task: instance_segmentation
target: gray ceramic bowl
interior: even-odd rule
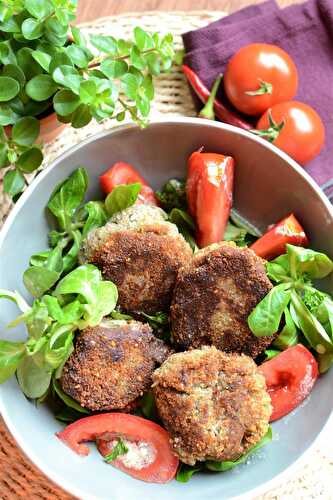
[[[53,187],[80,164],[88,168],[90,179],[89,199],[99,197],[98,176],[116,161],[123,160],[133,164],[150,182],[156,188],[169,178],[184,176],[187,158],[191,152],[203,145],[207,150],[231,154],[236,161],[235,205],[239,212],[261,229],[292,211],[302,222],[314,248],[333,256],[333,209],[315,184],[295,162],[274,147],[250,134],[230,126],[201,120],[180,118],[154,123],[144,130],[131,126],[121,127],[88,139],[64,154],[40,175],[21,198],[3,228],[0,239],[0,288],[17,289],[26,296],[21,277],[31,254],[47,247],[48,224],[44,209]],[[186,485],[174,481],[167,485],[155,485],[139,482],[105,464],[93,447],[89,457],[83,458],[76,455],[53,436],[62,427],[45,406],[36,407],[27,401],[20,391],[14,378],[0,387],[0,410],[10,430],[24,451],[40,469],[61,486],[80,498],[89,499],[136,500],[140,498],[147,500],[177,500],[227,499],[244,495],[248,497],[273,485],[272,480],[294,464],[313,443],[329,419],[333,397],[333,370],[318,381],[309,399],[293,413],[273,425],[275,440],[248,463],[224,474],[197,475]],[[6,301],[0,301],[0,330],[2,338],[24,339],[24,331],[18,327],[15,331],[5,331],[5,325],[17,315],[16,306]],[[327,284],[327,289],[333,290],[332,282]]]

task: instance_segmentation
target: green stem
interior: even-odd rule
[[[252,96],[263,95],[267,94],[271,95],[273,90],[273,86],[271,83],[263,81],[262,79],[258,79],[259,81],[259,87],[257,90],[253,91],[248,91],[244,93],[247,95]]]
[[[131,55],[129,53],[122,56],[112,57],[108,56],[102,57],[97,58],[89,64],[88,69],[92,69],[97,67],[106,59],[108,59],[114,61],[119,61],[128,59]],[[149,53],[156,52],[158,52],[156,48],[151,48],[153,49],[148,49],[144,51],[140,52],[140,55],[145,55]]]
[[[215,80],[213,85],[208,99],[205,105],[200,112],[198,116],[202,118],[213,120],[215,119],[214,104],[217,92],[223,76],[221,73]]]
[[[253,129],[249,130],[254,134],[265,138],[270,142],[273,143],[278,137],[285,124],[285,120],[282,120],[279,124],[275,122],[272,116],[271,111],[270,109],[268,112],[269,126],[270,124],[269,128],[261,130]]]

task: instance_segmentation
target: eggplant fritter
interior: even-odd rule
[[[240,248],[230,243],[223,242],[209,246],[195,254],[190,264],[179,271],[172,302],[171,311],[172,333],[174,343],[180,350],[186,350],[191,347],[198,348],[204,345],[215,345],[218,349],[228,352],[242,352],[255,358],[273,341],[274,337],[255,337],[248,326],[247,319],[252,310],[269,291],[273,287],[267,276],[262,259],[256,256],[253,251],[247,248]]]
[[[158,411],[165,427],[171,435],[171,443],[174,451],[184,463],[194,465],[196,461],[215,460],[234,460],[245,453],[261,439],[267,431],[271,410],[270,398],[266,390],[265,379],[251,358],[242,354],[228,354],[218,350],[214,347],[202,347],[204,348],[171,355],[153,375],[153,390]]]
[[[127,323],[123,321],[112,321],[103,323],[99,326],[87,328],[78,335],[74,351],[64,366],[60,382],[64,392],[79,402],[81,406],[94,411],[126,409],[150,387],[152,374],[155,368],[165,360],[171,351],[164,343],[153,335],[149,325],[134,321]]]
[[[113,281],[117,285],[119,294],[119,304],[122,310],[129,313],[136,313],[143,312],[149,314],[167,310],[170,306],[174,286],[178,269],[189,262],[192,256],[192,252],[190,247],[173,223],[166,222],[164,213],[160,208],[147,205],[140,205],[131,207],[116,215],[103,227],[91,231],[82,245],[80,253],[80,261],[94,264],[101,270],[105,279]]]

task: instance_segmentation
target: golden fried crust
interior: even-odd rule
[[[194,257],[190,265],[179,271],[172,302],[171,310],[172,332],[174,343],[180,349],[197,348],[203,345],[214,345],[225,352],[242,352],[254,357],[261,353],[272,341],[274,337],[254,337],[248,326],[247,319],[250,313],[260,300],[268,293],[272,286],[266,274],[262,259],[258,258],[251,249],[241,248],[223,243],[201,251]]]
[[[192,252],[189,246],[182,236],[178,234],[172,235],[168,233],[167,228],[163,224],[145,225],[139,230],[124,230],[111,233],[99,248],[90,257],[89,261],[100,268],[105,279],[111,280],[117,285],[119,294],[119,305],[125,312],[143,312],[150,314],[166,310],[170,307],[171,300],[178,269],[189,262],[192,256]]]
[[[75,349],[63,368],[61,383],[63,391],[75,399],[84,407],[94,411],[101,410],[119,410],[125,408],[150,387],[153,370],[169,356],[170,350],[161,340],[154,337],[149,326],[134,321],[127,324],[110,327],[103,327],[99,326],[85,329],[78,336]]]
[[[214,460],[235,460],[258,442],[266,434],[271,413],[270,397],[266,391],[265,380],[252,359],[245,355],[223,353],[214,347],[202,347],[204,348],[171,355],[153,375],[153,387],[157,408],[164,425],[171,435],[171,443],[175,452],[183,462],[192,465],[197,461]]]

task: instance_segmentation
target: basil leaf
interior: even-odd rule
[[[105,207],[107,212],[110,217],[116,213],[121,211],[131,206],[135,203],[137,199],[142,186],[140,183],[134,183],[132,184],[123,184],[115,187],[108,195],[105,201]]]
[[[194,473],[202,471],[204,467],[204,464],[193,465],[193,466],[182,463],[180,463],[176,476],[176,481],[184,483],[188,482],[193,475]]]
[[[43,367],[36,363],[37,358],[38,354],[34,356],[26,357],[22,360],[17,369],[17,376],[19,384],[24,394],[29,398],[38,398],[44,395],[48,388],[50,384],[51,378],[51,373]]]
[[[267,444],[272,440],[272,428],[273,427],[269,426],[267,431],[263,438],[246,453],[238,459],[234,461],[220,461],[222,462],[214,461],[205,461],[206,468],[212,471],[220,472],[224,472],[229,470],[240,464],[245,462],[249,456]]]
[[[299,339],[298,338],[298,334],[296,326],[289,311],[287,306],[284,311],[285,325],[277,338],[273,343],[272,346],[278,349],[283,350],[287,348],[297,344]]]
[[[88,177],[84,168],[78,168],[64,181],[57,186],[51,195],[51,196],[47,205],[48,208],[58,220],[59,225],[61,229],[70,229],[71,219],[75,211],[83,201],[88,185]]]
[[[294,291],[291,292],[291,302],[297,316],[299,326],[310,345],[318,354],[329,354],[333,353],[333,345],[332,341],[322,325],[318,320],[307,308],[300,296]]]
[[[55,418],[59,421],[67,424],[68,423],[72,423],[82,418],[82,413],[79,412],[67,406],[64,407],[64,408],[55,414]]]
[[[333,271],[333,262],[327,255],[313,250],[291,245],[287,244],[287,253],[290,263],[290,267],[292,271],[292,276],[297,277],[305,273],[310,279],[324,278]]]
[[[274,287],[270,291],[257,305],[248,317],[248,324],[254,335],[259,337],[264,336],[272,335],[278,331],[282,315],[290,300],[291,295],[290,284],[283,283]]]
[[[62,390],[59,382],[53,378],[52,382],[53,386],[54,389],[58,397],[64,402],[66,406],[80,413],[88,414],[92,413],[90,411],[85,408],[81,407],[78,402],[65,393]]]
[[[40,297],[54,285],[58,280],[60,275],[58,272],[42,267],[36,266],[32,266],[25,271],[23,275],[23,281],[25,286],[30,293],[35,297]]]
[[[113,461],[120,456],[125,454],[129,451],[125,444],[121,438],[118,438],[117,443],[113,448],[111,453],[105,456],[105,461],[109,463]]]
[[[20,362],[25,354],[25,347],[24,343],[20,342],[12,342],[4,340],[0,340],[0,384],[4,383],[8,379],[14,374]]]
[[[82,232],[82,237],[85,238],[90,231],[95,228],[105,225],[108,219],[104,203],[95,201],[91,201],[84,205],[84,210],[88,215],[87,219],[84,225]]]

